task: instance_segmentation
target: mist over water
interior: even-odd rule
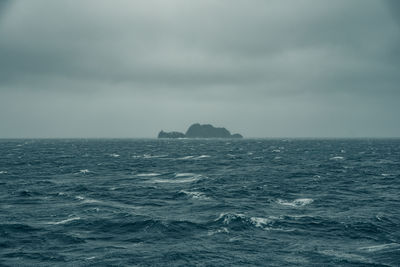
[[[299,140],[293,139],[211,140],[87,140],[0,140],[0,257],[2,266],[94,266],[99,265],[120,266],[147,266],[152,265],[175,266],[359,266],[400,266],[400,260],[400,161],[400,141],[396,139],[364,140]]]

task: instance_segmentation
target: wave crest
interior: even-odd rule
[[[310,198],[300,198],[292,201],[286,201],[281,199],[277,199],[277,203],[284,206],[295,207],[302,207],[312,203],[314,200]]]

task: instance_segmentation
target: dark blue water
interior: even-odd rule
[[[0,266],[8,266],[252,266],[400,266],[400,140],[0,140]]]

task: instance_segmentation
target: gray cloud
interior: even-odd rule
[[[400,2],[396,0],[386,0],[386,2],[390,11],[394,18],[394,19],[398,21],[398,22],[400,26]]]
[[[196,121],[217,123],[228,126],[249,136],[391,136],[400,134],[400,128],[393,126],[393,114],[399,111],[393,99],[400,99],[399,27],[395,22],[398,6],[396,1],[353,0],[324,1],[316,0],[282,1],[239,0],[203,1],[172,0],[130,1],[61,1],[40,0],[14,2],[7,9],[0,24],[0,90],[2,105],[3,136],[25,135],[40,136],[151,136],[160,128],[181,127]],[[15,125],[16,121],[25,121],[24,116],[29,113],[40,127],[33,131],[31,126]],[[99,119],[96,114],[111,118],[114,131]],[[68,132],[63,125],[52,128],[60,120],[69,121]],[[375,114],[387,117],[384,126]],[[126,124],[130,118],[140,131]],[[73,111],[60,108],[68,102]],[[331,126],[317,127],[331,121]],[[25,108],[18,111],[17,102]],[[97,112],[87,112],[88,107]],[[137,113],[146,115],[136,117]]]

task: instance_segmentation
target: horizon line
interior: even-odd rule
[[[0,140],[12,140],[35,139],[146,139],[169,140],[201,140],[208,139],[223,140],[232,139],[236,140],[253,139],[400,139],[400,136],[341,136],[294,136],[290,137],[286,136],[257,137],[244,137],[240,139],[230,138],[168,138],[146,137],[0,137]]]

